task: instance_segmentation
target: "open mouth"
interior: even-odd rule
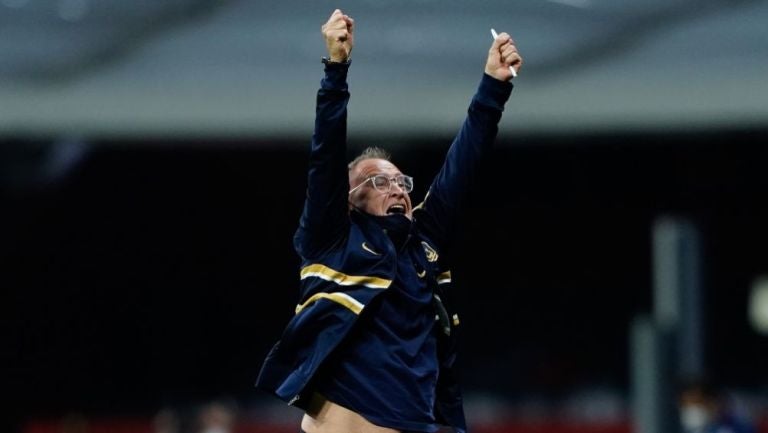
[[[394,204],[387,209],[387,214],[405,214],[405,206],[401,204]]]

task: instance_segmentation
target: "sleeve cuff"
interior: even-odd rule
[[[512,90],[514,86],[510,81],[501,81],[494,78],[489,75],[484,73],[475,98],[481,104],[503,111],[505,104],[509,98]]]
[[[324,68],[325,76],[321,83],[321,88],[328,90],[347,90],[347,84],[346,80],[349,67],[351,63],[350,61],[344,62],[330,62],[324,61]]]

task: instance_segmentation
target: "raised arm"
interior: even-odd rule
[[[423,203],[414,210],[414,216],[434,240],[443,246],[450,244],[456,231],[461,212],[472,189],[479,172],[485,167],[498,131],[498,125],[506,102],[512,90],[510,65],[519,73],[522,64],[522,60],[513,41],[507,33],[501,33],[493,42],[489,50],[482,79],[469,107],[467,116],[460,130],[449,148],[443,165],[430,187]]]
[[[300,255],[310,257],[329,247],[342,236],[349,223],[347,198],[349,185],[346,163],[346,136],[347,106],[349,95],[346,79],[354,38],[354,20],[337,8],[321,29],[327,47],[328,55],[324,60],[325,66],[325,74],[317,95],[315,126],[310,152],[307,195],[299,226],[294,239],[294,244]]]

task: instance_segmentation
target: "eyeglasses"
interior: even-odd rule
[[[366,182],[370,181],[375,189],[380,192],[388,193],[392,189],[393,182],[397,184],[399,188],[406,193],[410,193],[413,189],[413,177],[405,175],[400,175],[390,178],[382,174],[378,174],[367,178],[358,185],[349,191],[350,195],[356,190],[363,186]]]

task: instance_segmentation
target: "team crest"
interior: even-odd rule
[[[434,262],[438,260],[438,253],[427,243],[423,241],[421,243],[425,251],[428,262]]]

